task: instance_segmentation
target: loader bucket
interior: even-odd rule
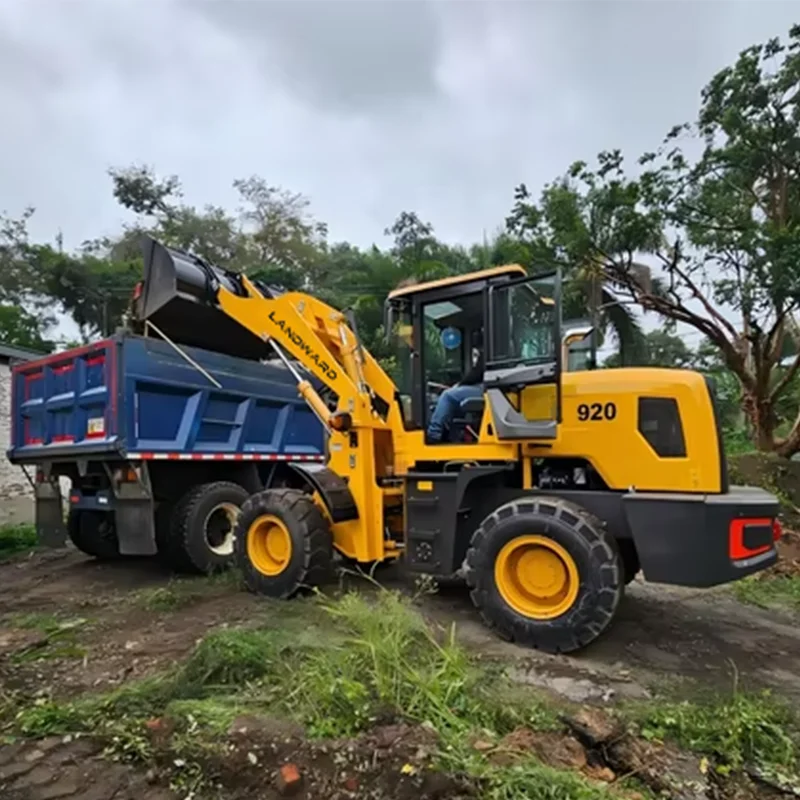
[[[148,237],[143,237],[144,274],[142,288],[134,304],[134,318],[141,323],[148,321],[176,344],[201,348],[243,358],[260,359],[270,358],[275,354],[266,343],[217,308],[211,279],[216,279],[223,287],[237,294],[243,294],[234,274],[208,264],[189,254],[169,248]]]

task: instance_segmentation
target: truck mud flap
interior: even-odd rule
[[[37,537],[40,544],[45,547],[57,548],[66,546],[67,532],[61,494],[58,483],[45,482],[35,484],[35,506]]]
[[[119,544],[119,551],[121,555],[142,556],[156,555],[157,550],[154,526],[154,503],[148,491],[138,484],[128,483],[120,486],[115,499],[115,527]]]

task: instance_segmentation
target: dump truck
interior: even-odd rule
[[[298,463],[325,462],[326,437],[322,426],[295,390],[295,374],[278,359],[262,362],[252,348],[237,357],[231,350],[242,351],[234,336],[225,348],[225,324],[206,332],[205,342],[196,330],[187,335],[190,345],[146,331],[121,330],[110,338],[13,367],[10,461],[25,467],[34,489],[37,538],[45,546],[62,546],[68,537],[80,551],[101,559],[159,554],[177,571],[206,573],[230,566],[233,551],[232,530],[241,505],[254,492],[267,487],[304,485],[294,470]],[[67,499],[61,496],[62,477],[71,486]],[[197,346],[222,341],[222,351]]]
[[[395,348],[396,373],[390,375],[362,344],[353,317],[302,291],[283,292],[147,238],[144,245],[146,284],[136,312],[145,325],[150,319],[165,336],[183,340],[191,331],[225,329],[229,341],[260,356],[271,351],[294,377],[297,391],[328,436],[325,462],[293,464],[301,485],[258,488],[242,504],[233,531],[234,558],[252,592],[286,599],[326,581],[335,553],[363,565],[402,559],[407,570],[437,577],[462,577],[483,620],[502,637],[550,652],[571,652],[587,646],[609,629],[627,583],[640,571],[648,581],[704,588],[738,580],[775,564],[780,531],[778,499],[764,490],[730,485],[712,384],[696,371],[652,367],[565,371],[565,352],[574,334],[562,320],[560,270],[529,273],[519,265],[507,265],[396,289],[387,299],[385,330]],[[431,417],[440,403],[454,404],[446,389],[457,383],[483,353],[482,389],[457,405],[441,438],[430,436]]]

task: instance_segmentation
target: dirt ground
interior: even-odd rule
[[[172,604],[157,593],[173,585],[169,574],[152,560],[98,563],[70,550],[44,552],[0,565],[0,700],[19,691],[63,698],[89,690],[104,690],[164,669],[187,654],[211,627],[264,618],[275,608],[224,580],[207,585],[187,603]],[[636,700],[689,683],[692,689],[743,686],[772,688],[800,708],[800,625],[792,613],[761,610],[739,604],[725,588],[706,591],[684,590],[644,584],[637,579],[629,588],[614,626],[600,641],[574,657],[553,657],[521,649],[499,640],[482,626],[463,588],[447,588],[425,600],[424,611],[438,622],[456,622],[459,637],[471,650],[510,662],[515,679],[590,705],[609,706],[620,700]],[[48,800],[61,797],[83,800],[161,800],[180,797],[140,770],[102,760],[100,747],[84,740],[68,741],[56,738],[0,747],[0,795],[7,800]],[[406,794],[400,781],[387,796],[425,798],[470,796],[457,785],[424,786],[410,779]],[[407,749],[420,752],[419,737],[398,731],[386,757],[403,765]],[[249,788],[225,796],[270,798],[280,796],[270,783],[254,794]],[[382,582],[395,586],[406,586],[401,575],[390,569],[380,574]],[[319,797],[355,797],[355,788],[338,795],[329,787]],[[315,765],[323,755],[306,751],[300,756]],[[46,626],[59,619],[59,636],[49,636]],[[262,746],[276,750],[276,737],[269,735]],[[251,760],[239,769],[256,769]],[[380,752],[373,741],[367,751]],[[800,554],[787,551],[788,561]],[[37,658],[48,647],[47,658]]]

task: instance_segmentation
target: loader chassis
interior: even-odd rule
[[[234,534],[235,557],[251,590],[285,599],[322,581],[334,551],[361,564],[403,558],[410,570],[437,576],[462,575],[481,617],[503,637],[552,652],[576,651],[599,637],[612,621],[625,586],[641,568],[646,580],[705,587],[737,579],[767,567],[776,560],[778,502],[770,493],[729,485],[711,388],[698,372],[650,368],[565,372],[567,334],[561,319],[561,275],[557,272],[528,276],[520,266],[511,265],[399,289],[389,294],[385,327],[398,349],[392,376],[361,345],[351,319],[308,294],[276,291],[151,242],[145,267],[159,287],[186,286],[187,300],[234,322],[285,362],[296,359],[329,390],[327,401],[301,374],[296,374],[298,391],[329,433],[325,465],[292,464],[300,485],[256,492],[243,505]],[[426,432],[440,392],[461,380],[479,350],[484,354],[483,391],[462,404],[440,442],[427,441]],[[141,316],[162,311],[169,292]]]

